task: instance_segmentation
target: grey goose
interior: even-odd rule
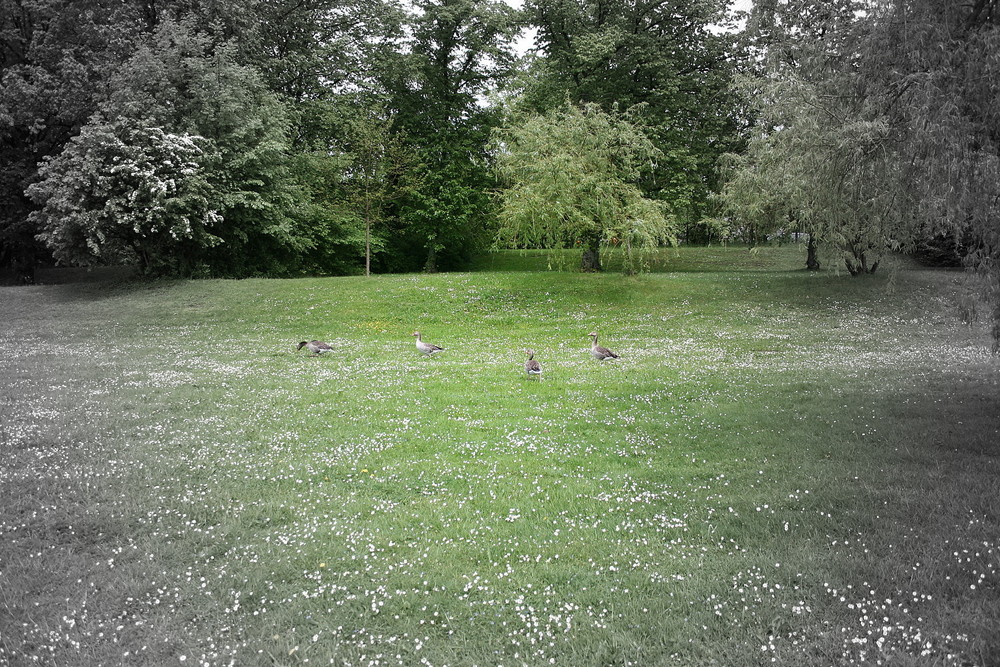
[[[333,348],[325,342],[317,340],[310,341],[303,341],[298,344],[296,351],[300,351],[305,346],[314,356],[318,356],[323,353],[328,352],[333,350]]]
[[[421,334],[419,331],[415,331],[412,336],[416,337],[416,349],[429,357],[444,350],[442,347],[422,341]]]
[[[534,376],[541,378],[542,370],[540,363],[533,358],[535,353],[532,349],[528,349],[524,351],[528,356],[528,358],[524,365],[526,371],[529,377]]]
[[[597,359],[601,361],[611,358],[616,359],[620,358],[619,355],[604,347],[597,344],[598,337],[597,333],[592,332],[587,335],[592,339],[591,354]]]

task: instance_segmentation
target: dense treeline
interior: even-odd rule
[[[583,249],[585,268],[600,269],[599,248],[615,243],[629,250],[682,238],[691,241],[739,237],[750,244],[775,233],[803,231],[811,241],[809,263],[816,267],[816,243],[837,249],[851,274],[872,273],[888,250],[942,249],[982,270],[995,303],[1000,303],[1000,135],[1000,40],[998,0],[940,3],[930,0],[756,0],[742,30],[724,30],[727,3],[720,0],[527,0],[517,11],[503,0],[212,0],[0,0],[0,265],[28,276],[39,264],[131,263],[152,274],[238,276],[452,269],[498,239],[513,246],[570,245]],[[535,51],[519,56],[513,45],[523,29],[534,31]]]
[[[0,154],[5,167],[0,185],[0,245],[3,264],[28,274],[39,263],[93,264],[129,262],[150,273],[241,276],[456,268],[495,240],[498,219],[495,130],[509,119],[544,113],[563,104],[593,103],[610,112],[647,104],[647,123],[661,159],[643,174],[642,191],[688,221],[699,218],[713,188],[715,159],[738,142],[729,98],[733,39],[707,30],[721,18],[719,3],[642,0],[633,3],[533,1],[520,12],[501,0],[262,0],[250,3],[191,0],[1,0]],[[540,55],[518,58],[513,44],[525,26],[537,29]]]
[[[3,261],[26,269],[48,259],[77,264],[132,262],[146,272],[188,275],[285,275],[302,272],[350,272],[364,259],[366,222],[374,262],[383,269],[415,268],[414,263],[453,263],[485,239],[491,185],[484,140],[498,115],[479,99],[512,71],[509,43],[517,28],[515,12],[501,2],[426,2],[410,10],[382,0],[319,0],[266,2],[2,0],[3,92],[0,98],[0,149],[6,166],[2,188]]]

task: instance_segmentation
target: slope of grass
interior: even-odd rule
[[[789,270],[799,259],[796,249],[766,249],[750,257],[684,249],[685,269],[633,277],[519,270],[364,278],[83,284],[0,289],[3,401],[0,533],[0,660],[16,664],[652,665],[989,664],[1000,648],[993,629],[1000,609],[997,457],[1000,428],[997,368],[981,331],[960,325],[952,308],[958,288],[951,273],[906,270],[869,280]],[[294,350],[296,342],[323,338],[342,352],[318,358]],[[601,364],[588,355],[590,330],[623,358]],[[546,369],[542,381],[527,378],[521,365],[528,345]],[[416,353],[412,330],[447,349],[431,360]]]

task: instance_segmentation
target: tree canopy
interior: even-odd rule
[[[744,81],[755,119],[746,151],[728,156],[732,175],[722,193],[729,213],[771,227],[800,223],[814,238],[839,248],[852,275],[874,271],[882,255],[896,249],[911,249],[947,235],[965,261],[986,277],[986,296],[992,300],[995,338],[1000,343],[1000,199],[1000,142],[997,97],[1000,75],[995,55],[1000,44],[1000,8],[995,0],[944,4],[927,0],[880,2],[845,0],[821,4],[799,0],[766,0],[755,4],[746,36],[756,57]]]
[[[524,247],[583,247],[583,270],[600,271],[600,248],[604,245],[619,245],[625,248],[629,259],[633,259],[633,249],[656,247],[674,239],[675,227],[662,202],[645,197],[638,184],[643,173],[653,169],[661,153],[646,135],[639,119],[640,109],[608,113],[595,104],[577,105],[568,102],[552,111],[520,119],[511,127],[496,133],[499,169],[508,186],[502,193],[499,239],[506,244]]]
[[[665,202],[676,217],[692,223],[711,213],[710,194],[718,187],[717,157],[741,145],[738,97],[732,83],[742,53],[733,33],[712,27],[725,23],[724,4],[715,0],[637,0],[629,3],[610,0],[582,0],[578,1],[528,0],[524,5],[530,23],[537,27],[540,54],[526,86],[525,102],[532,110],[543,112],[560,106],[567,97],[574,103],[596,104],[608,112],[644,104],[648,135],[662,155],[641,184],[644,193]]]
[[[244,4],[228,0],[145,3],[127,0],[0,0],[0,154],[7,166],[0,182],[0,262],[27,269],[45,262],[134,262],[149,272],[229,276],[458,268],[497,237],[500,178],[489,143],[495,128],[556,112],[567,98],[577,105],[594,104],[607,113],[645,103],[644,130],[658,155],[629,185],[672,216],[697,217],[716,181],[715,157],[739,141],[728,109],[729,79],[735,67],[731,38],[707,30],[722,14],[714,1],[617,3],[534,0],[519,12],[502,0],[307,0]],[[133,187],[120,170],[108,175],[106,161],[128,153],[138,170],[171,141],[185,139],[199,150],[183,159],[198,165],[182,178],[165,167],[147,174],[176,188],[160,213],[140,210],[145,199],[112,194]],[[206,209],[180,245],[142,234],[110,243],[107,228],[84,222],[98,216],[119,230],[150,216],[176,214],[182,228],[196,191]],[[517,55],[512,45],[524,27],[536,28],[543,57]]]

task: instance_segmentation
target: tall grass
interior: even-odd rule
[[[996,664],[998,602],[998,373],[982,331],[958,322],[955,274],[907,269],[869,280],[796,271],[797,250],[776,247],[759,251],[682,249],[683,269],[633,276],[532,271],[520,253],[491,258],[491,272],[358,278],[58,285],[0,290],[3,400],[0,532],[0,661],[21,664],[653,665]],[[588,355],[590,330],[623,358],[601,364]],[[446,351],[429,360],[417,353],[410,335],[417,328]],[[533,347],[545,371],[541,381],[527,379],[523,348]],[[312,337],[339,350],[315,359],[294,346]]]

